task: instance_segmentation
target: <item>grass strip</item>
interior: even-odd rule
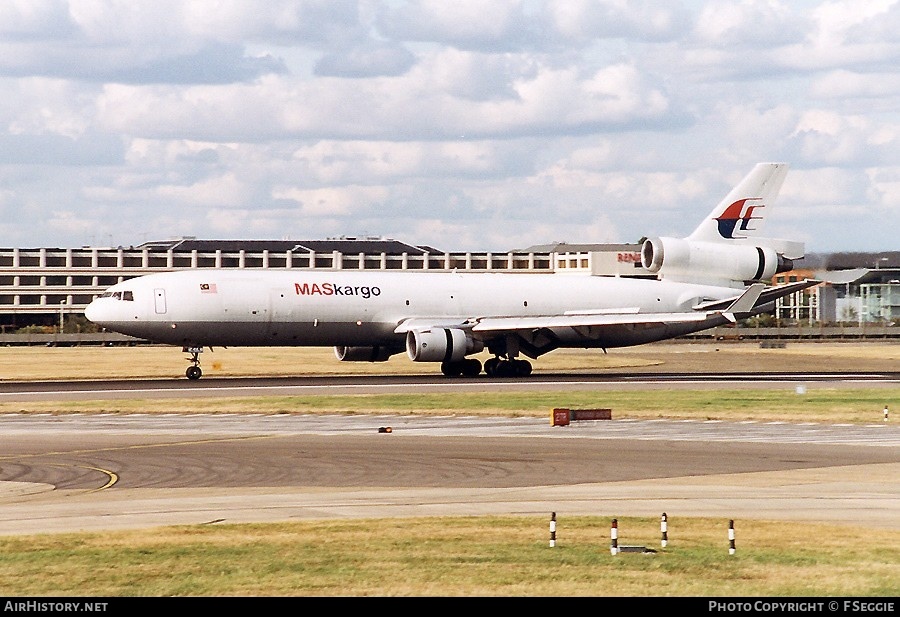
[[[764,521],[736,521],[736,553],[730,556],[726,520],[707,518],[668,518],[668,547],[660,545],[659,518],[633,517],[618,518],[618,545],[643,546],[656,552],[610,554],[610,518],[558,515],[556,547],[549,548],[548,515],[544,518],[507,516],[315,521],[268,524],[182,526],[135,531],[0,538],[0,595],[123,596],[764,596],[864,596],[895,597],[900,594],[900,532],[886,531],[878,534],[848,526],[787,524]]]
[[[611,408],[614,419],[653,419],[657,418],[744,421],[770,421],[865,424],[884,421],[883,410],[886,405],[900,410],[900,388],[833,388],[808,386],[802,394],[792,390],[637,390],[506,392],[410,394],[233,397],[67,401],[12,402],[0,403],[0,413],[43,413],[58,414],[81,413],[206,413],[319,414],[329,413],[352,414],[481,415],[520,417],[549,417],[553,408]]]

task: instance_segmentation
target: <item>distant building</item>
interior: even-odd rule
[[[415,246],[391,239],[343,237],[323,240],[292,241],[276,240],[203,240],[188,237],[170,240],[146,242],[137,246],[62,248],[0,248],[0,332],[32,325],[58,326],[67,315],[80,315],[91,300],[110,286],[127,279],[155,272],[200,268],[325,269],[391,270],[396,269],[439,270],[553,271],[553,261],[549,254],[527,253],[448,253],[426,246]]]
[[[641,244],[580,244],[555,243],[543,245],[537,245],[524,249],[520,252],[547,254],[553,255],[555,272],[583,273],[588,272],[594,275],[636,278],[656,278],[656,275],[643,268],[641,261]]]
[[[237,268],[355,270],[469,270],[574,273],[635,278],[656,278],[640,264],[640,244],[578,244],[556,243],[503,252],[446,252],[427,246],[413,245],[382,237],[341,237],[322,240],[198,240],[192,236],[125,247],[41,248],[0,248],[0,332],[32,325],[59,326],[67,315],[80,315],[90,301],[114,283],[154,272],[202,268]],[[775,312],[780,319],[802,323],[846,321],[891,323],[900,320],[900,252],[879,254],[848,254],[861,263],[871,263],[873,267],[839,271],[815,269],[829,260],[828,256],[814,256],[810,268],[778,274],[772,281],[776,283],[812,277],[828,282],[777,301]]]
[[[227,253],[262,253],[266,250],[271,254],[297,253],[330,253],[335,251],[347,254],[352,254],[362,252],[372,254],[385,253],[389,255],[439,253],[438,249],[422,246],[414,246],[392,239],[380,237],[340,237],[322,240],[201,240],[191,237],[161,241],[146,242],[138,246],[129,248],[136,250],[148,249],[155,252],[202,253],[213,253],[220,251]]]
[[[877,323],[889,325],[900,322],[900,268],[858,268],[843,270],[822,270],[798,269],[778,274],[773,279],[774,285],[811,278],[822,280],[821,284],[780,299],[776,302],[775,316],[780,319],[800,323]]]

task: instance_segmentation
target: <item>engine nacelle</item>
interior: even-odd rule
[[[335,355],[339,361],[381,362],[388,361],[389,357],[401,351],[395,348],[384,346],[361,346],[357,347],[335,346],[334,351]]]
[[[462,360],[466,355],[483,351],[484,343],[474,339],[461,329],[455,328],[433,328],[425,330],[411,330],[407,333],[406,344],[407,353],[410,359],[419,362],[445,362]]]
[[[706,242],[664,237],[646,239],[641,248],[641,261],[644,268],[665,278],[676,280],[695,280],[766,281],[777,273],[793,269],[793,262],[776,252],[773,247],[748,245],[736,246],[713,242]]]

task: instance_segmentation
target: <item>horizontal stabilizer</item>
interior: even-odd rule
[[[741,315],[750,313],[756,304],[760,297],[765,285],[761,283],[757,283],[748,287],[746,291],[729,305],[723,314],[731,323],[736,323],[737,319],[736,315]]]
[[[794,282],[779,286],[764,286],[755,303],[753,308],[766,304],[800,290],[811,287],[822,282],[815,279],[805,279],[802,281]],[[729,311],[732,305],[741,299],[747,292],[738,297],[722,300],[717,300],[701,303],[692,307],[698,311],[713,311],[718,310]]]

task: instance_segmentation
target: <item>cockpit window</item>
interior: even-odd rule
[[[130,301],[134,301],[133,292],[129,290],[125,291],[107,291],[103,293],[98,297],[103,298],[112,298],[118,300]]]

